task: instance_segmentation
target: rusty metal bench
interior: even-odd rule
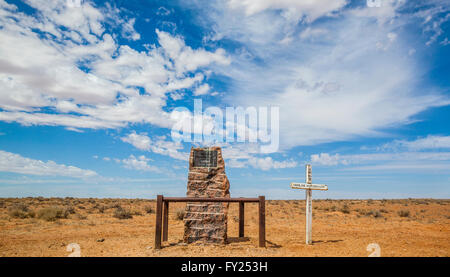
[[[154,249],[161,249],[161,234],[163,242],[168,240],[168,224],[169,202],[239,202],[239,237],[244,237],[244,203],[259,203],[259,247],[265,247],[265,196],[260,196],[257,198],[216,198],[194,197],[165,197],[162,195],[157,195],[156,213],[155,234],[155,238]]]

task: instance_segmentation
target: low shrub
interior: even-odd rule
[[[16,204],[9,208],[8,211],[9,216],[13,218],[20,218],[22,219],[31,217],[30,218],[36,217],[34,211],[30,211],[27,205],[20,203],[22,204]]]
[[[49,221],[54,221],[58,219],[60,219],[67,218],[69,214],[68,210],[61,207],[53,206],[55,207],[49,207],[41,209],[37,212],[37,217],[44,220]]]
[[[342,213],[349,214],[351,211],[348,205],[346,203],[340,210]]]
[[[374,217],[374,218],[378,218],[383,216],[382,215],[380,211],[376,210],[374,210],[376,211],[372,210],[370,211],[369,211],[368,215],[370,215]]]
[[[121,207],[115,209],[113,217],[120,219],[131,219],[133,217],[130,211],[126,210]]]
[[[101,205],[98,207],[97,208],[100,213],[104,213],[106,209],[106,206],[102,205]]]
[[[86,220],[87,218],[87,216],[81,214],[77,214],[76,217],[77,219],[82,220]]]
[[[145,212],[149,214],[151,214],[155,213],[155,211],[152,206],[148,205],[144,207]]]
[[[130,214],[138,216],[142,216],[142,212],[137,210],[134,211]]]
[[[410,215],[410,211],[408,210],[401,210],[397,212],[400,217],[409,217]]]
[[[178,220],[183,220],[183,219],[185,215],[185,210],[183,209],[179,209],[177,210],[176,211],[175,218]]]
[[[74,207],[72,206],[68,206],[67,208],[66,206],[66,211],[70,214],[75,214],[76,212]]]
[[[123,208],[119,205],[121,204],[115,203],[112,204],[108,207],[110,208],[114,208],[118,209],[119,208]]]

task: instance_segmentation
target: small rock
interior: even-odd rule
[[[106,240],[103,238],[99,239],[98,238],[97,242],[102,242]]]

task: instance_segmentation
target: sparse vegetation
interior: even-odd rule
[[[27,205],[20,203],[21,204],[16,204],[9,208],[8,211],[9,216],[13,218],[20,218],[22,219],[27,218],[31,218],[35,217],[35,215],[34,211],[30,211]]]
[[[141,216],[143,215],[141,211],[136,210],[132,212],[132,215]]]
[[[345,205],[340,209],[341,212],[345,214],[349,214],[351,211],[348,205],[347,204],[343,204]]]
[[[178,220],[183,220],[183,219],[185,215],[185,210],[183,209],[177,209],[176,211],[175,218]]]
[[[142,241],[148,240],[148,232],[152,233],[154,228],[156,202],[152,200],[107,199],[71,198],[28,198],[0,198],[0,252],[5,256],[50,255],[57,254],[66,255],[65,246],[72,241],[64,239],[68,237],[94,248],[98,241],[103,239],[115,247],[103,247],[92,252],[104,256],[121,254],[128,255],[142,255]],[[319,247],[316,253],[325,255],[366,254],[364,247],[360,242],[361,237],[369,237],[378,243],[388,241],[393,245],[390,255],[414,255],[420,251],[421,255],[428,256],[439,255],[448,256],[449,242],[447,225],[450,219],[448,211],[449,199],[397,199],[373,200],[372,205],[367,205],[367,200],[314,200],[313,229],[322,230],[323,252]],[[273,255],[281,256],[295,252],[300,255],[307,255],[311,252],[303,247],[302,235],[298,235],[299,224],[303,224],[305,216],[305,200],[268,200],[266,204],[266,224],[269,239],[276,234],[276,243],[281,247],[270,248],[265,252],[254,252],[257,244],[254,239],[249,241],[237,240],[223,247],[205,248],[205,255],[228,255],[231,250],[235,255]],[[182,239],[185,211],[185,203],[171,203],[170,217],[174,219],[169,224],[169,235],[174,241]],[[258,211],[257,204],[247,204],[246,209],[246,234],[257,239],[258,229]],[[232,237],[237,236],[239,206],[231,203],[228,213],[228,235]],[[165,248],[168,254],[180,255],[181,248],[189,256],[191,246],[175,246]],[[58,207],[59,213],[55,212],[52,216],[44,217],[42,210]],[[114,217],[119,206],[122,211],[119,217],[129,220],[119,220]],[[416,242],[428,239],[426,246]],[[353,241],[358,249],[349,250]],[[342,240],[347,243],[335,243],[331,240]],[[294,234],[299,246],[293,243],[293,239]],[[17,216],[11,213],[18,209]],[[154,252],[145,250],[150,255]],[[320,240],[320,232],[316,236]],[[147,217],[135,216],[139,214]],[[350,212],[346,215],[347,208]]]
[[[106,206],[102,205],[99,205],[97,208],[100,213],[104,213],[106,209]]]
[[[152,206],[148,205],[144,207],[145,212],[149,214],[151,214],[155,213],[155,212]]]
[[[398,215],[401,217],[409,217],[410,215],[410,211],[408,210],[400,210],[399,212],[398,210]]]
[[[115,204],[111,204],[108,208],[112,208],[110,209],[115,208],[117,208],[115,209],[120,208],[121,208],[120,204],[118,203],[113,203]]]
[[[61,207],[53,206],[55,207],[49,207],[41,209],[37,212],[37,217],[44,220],[49,221],[54,221],[58,219],[68,218],[69,212],[65,209]]]
[[[371,211],[362,210],[358,209],[359,215],[364,216],[371,216],[375,218],[378,218],[383,217],[382,212],[383,208],[382,210],[369,210]],[[383,210],[386,212],[388,211]]]
[[[372,216],[375,218],[379,218],[383,216],[382,215],[380,211],[378,210],[372,210],[368,212],[367,215]]]
[[[130,211],[126,210],[120,206],[114,211],[114,217],[120,219],[131,219],[133,217]]]
[[[82,220],[86,220],[87,218],[87,216],[81,214],[77,214],[76,217],[77,219]]]
[[[66,206],[66,211],[70,214],[75,214],[76,212],[74,207],[72,206],[68,206],[67,208]]]

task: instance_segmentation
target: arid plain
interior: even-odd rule
[[[313,200],[313,245],[305,245],[305,200],[267,200],[266,205],[266,230],[267,248],[258,248],[258,223],[257,204],[246,204],[245,213],[245,238],[238,238],[238,205],[231,202],[228,217],[228,245],[201,244],[197,243],[187,245],[182,242],[184,227],[182,219],[185,203],[171,203],[169,218],[169,238],[161,250],[154,250],[155,208],[156,204],[155,200],[137,199],[49,198],[0,198],[0,256],[68,256],[67,246],[72,243],[78,243],[82,256],[290,256],[368,256],[367,246],[372,243],[379,244],[381,256],[441,256],[448,257],[450,253],[450,200],[423,199],[375,200]]]

